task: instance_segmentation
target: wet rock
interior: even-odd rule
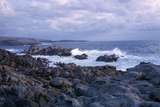
[[[76,99],[69,96],[65,94],[63,94],[59,96],[56,103],[55,102],[54,106],[59,107],[83,107],[83,106],[80,101],[79,101]]]
[[[22,99],[21,98],[17,99],[17,101],[15,103],[16,107],[31,107],[31,102],[26,99]],[[11,106],[10,105],[10,107],[11,107]]]
[[[43,49],[38,45],[31,45],[29,48],[24,51],[24,52],[28,54],[32,54],[37,53]]]
[[[91,103],[89,107],[106,107],[104,106],[98,102],[93,102],[95,103]]]
[[[37,58],[37,62],[41,62],[43,66],[44,64],[47,68],[49,64],[49,63],[48,59],[42,58]]]
[[[39,58],[35,59],[30,54],[19,56],[4,50],[0,50],[0,106],[3,107],[66,107],[160,107],[160,66],[149,63],[141,63],[135,67],[131,68],[126,72],[117,71],[115,67],[111,66],[82,67],[72,63],[70,64],[58,63],[56,68],[52,68],[47,66],[48,60]]]
[[[98,85],[102,85],[106,84],[110,82],[110,77],[106,77],[108,76],[104,77],[97,77],[95,81],[94,80],[94,84]]]
[[[130,72],[135,72],[141,75],[138,77],[140,81],[141,80],[145,80],[150,82],[156,85],[159,85],[160,83],[160,77],[159,79],[160,75],[160,68],[159,70],[160,66],[149,63],[143,63],[145,62],[141,63],[135,67],[130,69],[128,69],[128,72],[132,71]]]
[[[79,96],[87,96],[88,94],[89,87],[86,85],[81,84],[77,84],[75,88],[76,95]]]
[[[55,87],[58,87],[69,86],[69,87],[72,86],[72,83],[66,79],[65,78],[57,77],[55,79],[54,77],[51,81],[51,85]]]
[[[29,49],[25,51],[25,53],[33,55],[51,55],[66,56],[71,56],[71,50],[73,49],[59,47],[53,46],[48,47],[44,48],[42,48],[38,46],[32,46],[30,47],[29,48]]]
[[[83,107],[77,99],[72,98],[65,101],[68,103],[71,103],[72,106],[70,107]]]
[[[153,101],[160,102],[160,88],[156,88],[152,89],[152,90],[149,96],[150,96],[150,97]]]
[[[119,57],[117,55],[113,54],[114,55],[108,55],[100,56],[95,60],[97,61],[110,62],[116,62],[117,61]]]
[[[140,107],[160,107],[160,104],[156,102],[145,102],[141,103]]]
[[[6,65],[18,68],[19,67],[26,67],[24,68],[29,67],[29,68],[40,67],[45,67],[49,64],[46,62],[44,64],[44,60],[40,60],[40,57],[38,60],[34,58],[30,55],[25,55],[19,56],[15,54],[5,50],[0,49],[0,64],[2,65]]]
[[[82,60],[89,58],[88,57],[88,55],[84,54],[80,55],[77,55],[73,57],[80,60]]]

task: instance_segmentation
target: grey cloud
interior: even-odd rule
[[[153,33],[157,39],[158,31],[160,28],[160,0],[142,0],[138,1],[132,0],[44,0],[5,0],[1,0],[7,2],[7,7],[15,13],[17,13],[13,16],[7,15],[0,17],[0,24],[5,26],[0,26],[1,35],[27,36],[31,35],[35,37],[39,36],[42,38],[46,38],[46,37],[54,39],[69,39],[81,37],[85,37],[97,40],[97,38],[104,40],[113,39],[117,39],[115,38],[122,39],[144,39],[148,38],[149,40]],[[3,8],[3,11],[0,11],[0,13],[6,11],[7,13],[7,8]]]
[[[6,16],[11,16],[15,15],[15,11],[14,10],[10,4],[7,0],[1,0],[0,3],[0,15],[3,16],[1,15]]]

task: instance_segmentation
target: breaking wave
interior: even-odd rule
[[[9,49],[5,49],[5,50],[15,53],[19,52],[19,50],[17,49],[11,48]]]
[[[89,56],[95,56],[106,55],[104,54],[110,55],[114,54],[120,57],[122,57],[126,56],[126,52],[123,51],[118,48],[116,48],[112,50],[105,51],[97,50],[80,50],[79,48],[75,48],[77,49],[74,49],[71,51],[72,55],[76,55],[87,54]]]
[[[74,63],[81,66],[100,66],[107,65],[116,66],[117,70],[121,70],[126,71],[127,68],[133,67],[137,65],[138,64],[143,61],[147,62],[151,62],[156,64],[160,64],[160,61],[157,61],[157,58],[160,58],[159,56],[155,57],[157,56],[140,56],[130,55],[123,51],[117,48],[116,48],[112,50],[101,51],[99,50],[81,50],[77,48],[70,51],[72,52],[72,56],[68,57],[52,56],[47,56],[37,55],[33,57],[37,57],[46,58],[50,61],[50,66],[55,66],[55,63],[59,62],[66,63]],[[114,54],[120,57],[117,62],[112,62],[108,63],[104,62],[98,62],[96,61],[97,57],[101,56],[102,55],[106,55],[104,54],[112,55],[110,54]],[[84,60],[79,60],[74,58],[73,56],[78,55],[84,54],[84,53],[88,55],[88,59]]]
[[[63,47],[63,45],[70,48],[74,48],[76,49],[71,50],[72,56],[67,57],[51,56],[44,56],[40,55],[32,56],[38,58],[36,57],[47,58],[50,62],[50,66],[55,66],[55,63],[59,62],[66,63],[74,63],[81,66],[101,66],[106,65],[117,66],[115,67],[119,70],[125,70],[128,68],[133,67],[141,62],[150,62],[154,64],[160,65],[160,46],[159,42],[141,42],[143,41],[137,42],[138,41],[134,42],[119,42],[103,43],[99,43],[99,41],[97,46],[97,42],[93,42],[85,43],[84,45],[80,43],[69,43],[62,44]],[[96,61],[97,57],[104,55],[106,54],[110,55],[113,54],[114,54],[120,57],[119,58],[116,62],[105,63],[107,62],[98,62]],[[24,55],[23,50],[28,48],[28,46],[9,46],[3,47],[5,46],[0,46],[3,49],[5,49],[11,52],[15,53],[19,55]],[[88,59],[83,60],[79,60],[74,58],[75,55],[80,55],[82,54],[86,54],[88,55]],[[51,44],[42,43],[42,46],[47,46]],[[110,50],[108,50],[108,48],[113,48]],[[82,49],[78,49],[83,47],[83,51]],[[115,48],[115,47],[119,47],[120,48]],[[99,50],[99,49],[103,49],[104,50]],[[80,47],[78,48],[75,47]],[[93,50],[88,50],[91,49]]]

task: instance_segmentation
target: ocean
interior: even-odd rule
[[[155,64],[160,65],[160,41],[116,41],[104,42],[106,41],[100,42],[94,42],[96,41],[88,42],[79,42],[73,41],[75,42],[55,42],[51,44],[52,43],[42,43],[41,46],[45,46],[54,45],[60,46],[68,48],[73,48],[72,52],[72,56],[68,57],[50,56],[41,56],[37,55],[32,57],[38,57],[47,58],[50,62],[50,66],[55,66],[54,64],[58,62],[67,63],[74,63],[81,66],[98,66],[109,65],[116,66],[117,70],[121,70],[126,71],[127,68],[129,68],[133,67],[137,65],[141,62],[150,62]],[[115,54],[119,56],[120,57],[117,62],[110,63],[100,62],[96,62],[96,58],[99,56],[103,55],[106,54]],[[18,54],[29,47],[30,46],[0,46],[0,48],[2,48]],[[84,60],[78,60],[72,57],[75,55],[79,55],[84,53],[87,54],[89,56],[88,59]]]

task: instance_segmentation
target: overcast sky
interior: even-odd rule
[[[0,36],[10,36],[29,37],[42,38],[56,40],[64,39],[97,40],[120,40],[151,39],[160,39],[160,0],[0,0]]]

